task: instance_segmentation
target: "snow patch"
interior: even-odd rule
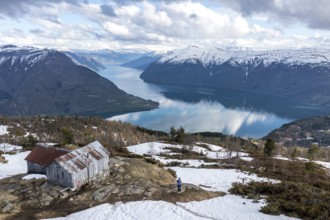
[[[2,135],[9,134],[8,130],[8,126],[0,125],[0,135]]]
[[[311,160],[311,162],[313,162],[322,166],[327,169],[330,169],[330,162],[321,161]],[[292,159],[287,157],[285,157],[281,155],[276,155],[274,158],[282,160],[288,160],[292,161]],[[297,157],[295,159],[302,161],[308,162],[309,160],[305,158]]]
[[[236,182],[247,183],[251,181],[264,182],[269,182],[276,183],[280,181],[266,178],[261,178],[254,174],[248,174],[238,170],[234,169],[201,169],[191,168],[171,167],[176,173],[178,177],[180,177],[183,183],[188,183],[202,186],[203,189],[210,191],[220,191],[227,192],[232,187],[232,183]]]
[[[27,165],[25,160],[24,160],[30,152],[31,151],[24,151],[26,152],[21,152],[13,155],[5,154],[1,155],[9,162],[5,163],[0,163],[0,179],[6,178],[10,176],[16,175],[18,174],[27,173]]]
[[[22,178],[23,180],[38,179],[47,179],[46,175],[40,174],[31,174],[27,175]]]
[[[6,153],[16,151],[22,150],[22,146],[13,145],[6,143],[0,143],[0,151],[2,151]]]
[[[226,159],[238,156],[238,157],[247,156],[248,156],[248,154],[243,152],[237,152],[233,151],[231,152],[219,146],[212,145],[204,143],[198,143],[194,145],[179,145],[167,144],[159,142],[147,142],[149,143],[137,144],[139,145],[128,146],[127,149],[131,152],[140,155],[149,154],[147,155],[157,156],[161,154],[161,153],[166,154],[168,154],[172,151],[168,149],[165,149],[169,147],[178,149],[187,148],[187,149],[197,153],[201,153],[207,157],[207,158],[214,159]],[[207,149],[197,145],[207,145],[210,150]]]

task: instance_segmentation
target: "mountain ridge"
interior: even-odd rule
[[[86,67],[75,64],[70,58],[63,53],[55,50],[45,49],[41,49],[30,47],[18,47],[11,45],[0,47],[0,102],[1,114],[11,115],[62,114],[75,114],[92,115],[107,114],[111,115],[135,111],[150,110],[157,107],[157,103],[139,98],[128,94],[121,90],[114,84]]]
[[[151,64],[140,76],[145,82],[152,83],[192,86],[199,86],[211,88],[220,88],[231,89],[287,98],[307,104],[312,104],[326,106],[330,107],[330,61],[330,51],[324,50],[320,51],[315,49],[287,50],[268,51],[237,50],[226,51],[215,47],[211,48],[189,47],[189,48],[173,52],[161,57],[159,60]]]

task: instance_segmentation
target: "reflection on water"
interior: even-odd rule
[[[110,120],[119,120],[129,122],[133,124],[156,130],[160,130],[168,132],[171,126],[179,127],[182,126],[187,132],[199,132],[203,131],[220,132],[247,137],[261,137],[278,127],[295,119],[321,114],[325,110],[303,105],[301,107],[294,102],[273,97],[249,94],[240,92],[225,90],[214,90],[202,88],[186,88],[175,86],[160,86],[152,84],[148,84],[139,79],[140,71],[128,68],[113,66],[109,66],[106,70],[99,72],[99,74],[111,80],[121,89],[131,94],[156,101],[160,102],[160,106],[157,110],[142,112],[125,114],[119,116],[111,117]]]
[[[162,106],[159,109],[149,112],[132,113],[110,118],[114,120],[128,121],[132,123],[157,130],[169,131],[170,126],[180,127],[181,126],[189,132],[211,131],[216,132],[221,132],[243,136],[256,137],[263,136],[268,131],[272,130],[275,126],[277,127],[290,120],[284,119],[280,119],[273,115],[265,113],[255,113],[247,111],[234,109],[228,109],[219,103],[213,102],[201,101],[197,103],[191,104],[178,101],[174,101],[164,98],[159,100]],[[255,126],[259,127],[253,129]]]

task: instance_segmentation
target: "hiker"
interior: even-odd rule
[[[180,178],[178,178],[177,183],[178,188],[178,192],[181,192],[181,185],[182,183]]]

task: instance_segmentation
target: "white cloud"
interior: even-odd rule
[[[125,26],[119,25],[115,23],[109,22],[105,22],[104,27],[106,30],[110,32],[116,36],[123,37],[123,38],[127,38],[132,37],[132,34]]]
[[[144,25],[150,27],[150,26],[155,29],[160,28],[164,28],[169,27],[172,23],[171,19],[168,17],[167,12],[166,12],[162,10],[157,10],[155,6],[155,5],[152,4],[147,2],[143,2],[143,13]]]
[[[0,10],[0,19],[3,24],[0,28],[2,43],[14,43],[14,44],[65,48],[72,47],[84,49],[117,48],[127,47],[132,48],[141,47],[153,49],[171,49],[192,44],[213,44],[243,46],[258,48],[296,47],[313,46],[329,46],[329,31],[320,32],[317,36],[307,28],[305,32],[310,31],[309,37],[302,32],[294,33],[291,27],[278,25],[286,19],[290,25],[296,19],[300,19],[309,26],[326,25],[329,16],[324,16],[328,6],[316,6],[313,10],[305,6],[313,5],[310,0],[305,0],[300,4],[293,0],[296,4],[286,1],[265,1],[260,3],[250,0],[229,1],[220,0],[228,4],[218,4],[218,0],[204,5],[203,0],[184,0],[180,1],[170,0],[155,1],[151,0],[137,1],[131,0],[119,1],[111,1],[104,5],[94,2],[79,1],[75,3],[71,0],[62,0],[58,2],[53,0],[48,2],[27,0],[24,4],[17,0],[13,0],[20,7],[16,10],[13,4],[7,2],[4,7],[9,10]],[[20,34],[10,34],[18,31],[20,29]],[[23,13],[18,19],[18,12]],[[318,11],[321,16],[316,16]]]
[[[140,12],[140,10],[137,6],[133,5],[125,5],[121,7],[120,7],[115,10],[115,14],[118,16],[124,16],[133,17],[137,16]]]

